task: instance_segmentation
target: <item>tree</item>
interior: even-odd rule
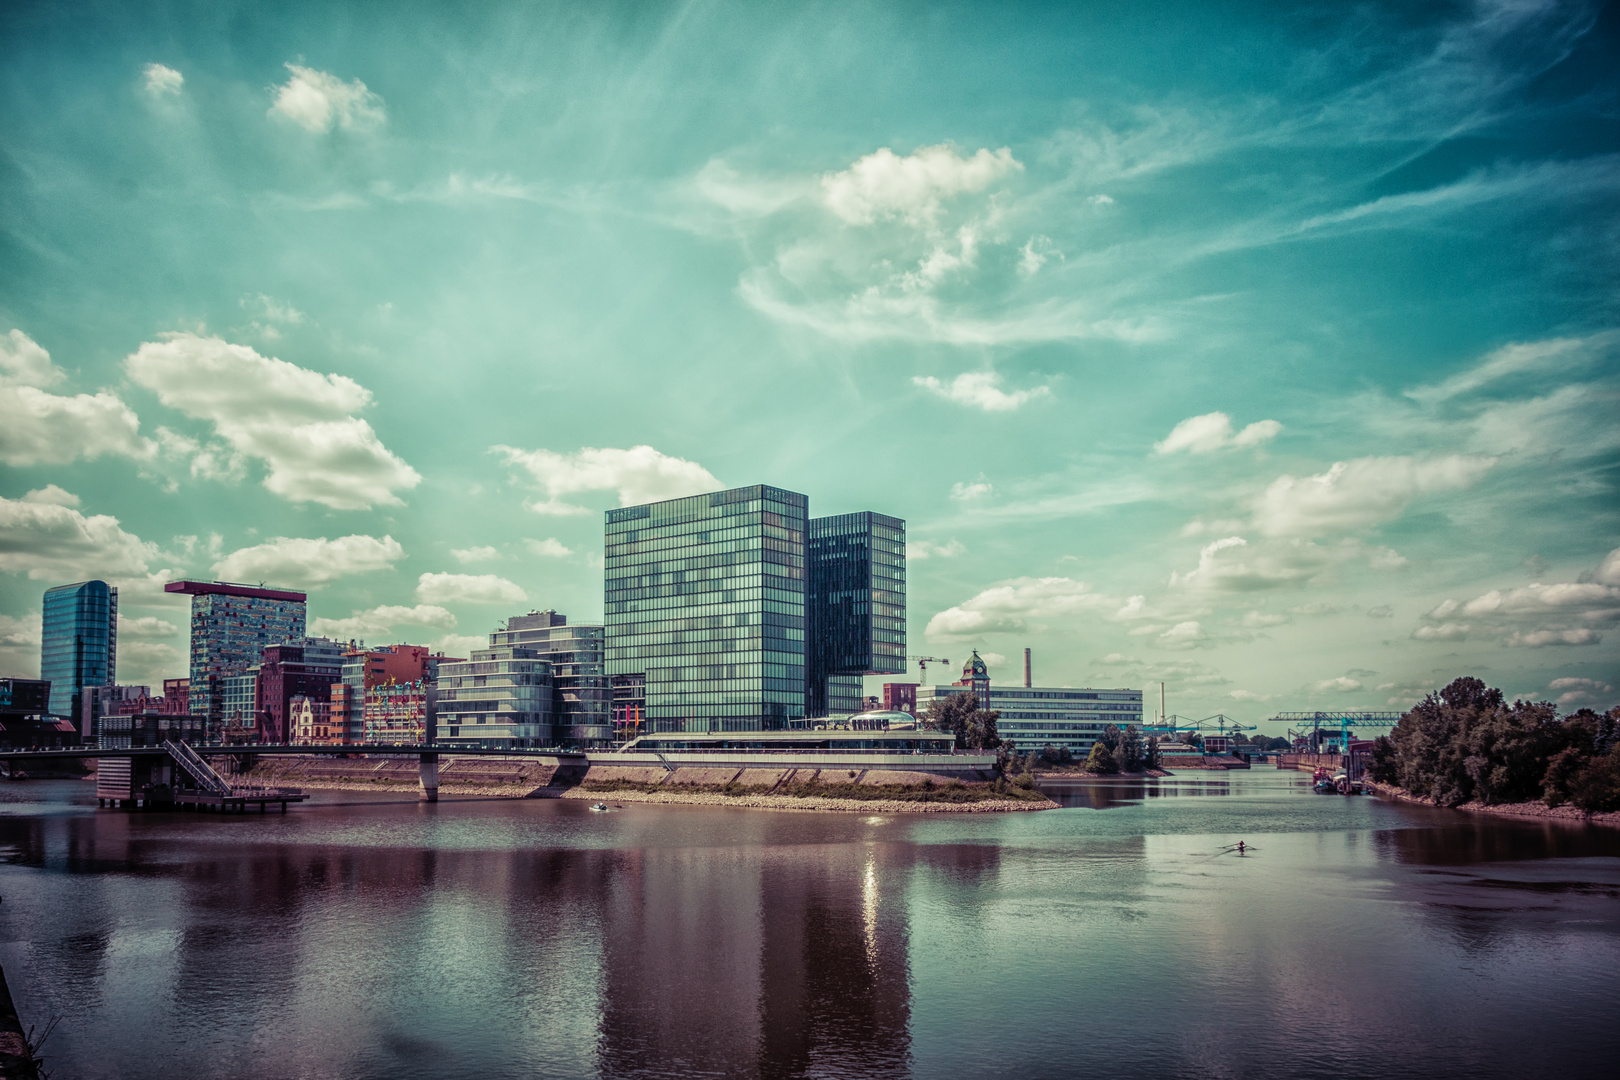
[[[1137,772],[1142,770],[1142,755],[1143,745],[1139,730],[1133,725],[1128,725],[1122,730],[1117,729],[1117,738],[1112,749],[1119,767],[1122,772]]]
[[[969,692],[942,699],[936,698],[930,704],[924,720],[931,726],[943,732],[952,732],[956,737],[955,749],[960,750],[987,750],[1001,748],[1002,742],[997,732],[998,711],[981,709],[976,694]]]
[[[1085,771],[1095,774],[1112,774],[1118,772],[1118,766],[1113,755],[1105,741],[1099,738],[1093,745],[1084,766]]]
[[[1149,770],[1162,769],[1163,761],[1157,736],[1149,736],[1146,742],[1146,747],[1143,759],[1143,768]]]

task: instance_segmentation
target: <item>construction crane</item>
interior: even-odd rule
[[[920,676],[923,682],[926,683],[926,668],[928,663],[932,662],[947,665],[951,664],[948,659],[929,656],[908,656],[907,660],[916,660],[919,664]]]

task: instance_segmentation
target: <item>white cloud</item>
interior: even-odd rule
[[[1366,613],[1369,618],[1392,618],[1394,615],[1394,608],[1390,605],[1380,605],[1368,609]]]
[[[302,587],[324,585],[350,574],[387,570],[406,555],[402,546],[389,535],[380,539],[367,535],[351,535],[336,539],[275,537],[264,543],[234,551],[214,564],[213,571],[218,580],[254,582],[259,581]]]
[[[1243,689],[1229,691],[1228,696],[1234,700],[1242,702],[1264,703],[1273,699],[1273,695],[1267,695]]]
[[[990,651],[981,651],[980,656],[985,662],[988,667],[992,669],[1006,663],[1006,656],[1002,654]]]
[[[499,444],[491,450],[504,456],[509,464],[526,470],[547,492],[547,499],[529,504],[533,511],[548,514],[582,514],[590,511],[562,501],[562,496],[598,490],[615,490],[621,507],[720,490],[725,486],[698,463],[666,455],[645,444],[627,449],[585,448],[569,455],[541,449],[529,451]]]
[[[420,576],[416,592],[418,600],[430,604],[518,604],[527,601],[527,595],[517,584],[495,575],[471,575],[444,573],[425,573]]]
[[[525,539],[525,546],[533,554],[544,557],[565,557],[571,555],[572,551],[555,538],[535,539]]]
[[[52,493],[43,501],[35,501],[28,496],[18,500],[0,498],[0,571],[24,574],[30,579],[59,583],[94,578],[116,580],[145,574],[149,562],[159,555],[156,547],[121,529],[117,518],[101,514],[87,517]],[[58,488],[53,492],[67,495]]]
[[[1256,610],[1251,610],[1245,613],[1241,621],[1241,625],[1250,629],[1263,629],[1285,624],[1292,621],[1290,617],[1284,614],[1266,613]]]
[[[974,482],[957,482],[951,487],[950,498],[957,500],[970,500],[983,497],[991,493],[993,486],[988,482],[982,480]]]
[[[1437,384],[1409,389],[1405,396],[1420,402],[1432,404],[1470,393],[1503,378],[1530,373],[1565,372],[1582,366],[1620,340],[1620,334],[1609,331],[1581,338],[1559,338],[1508,344],[1492,352],[1476,365]]]
[[[62,381],[66,375],[52,363],[48,352],[19,330],[14,329],[0,339],[0,449],[0,462],[17,468],[38,464],[67,464],[79,458],[93,459],[106,455],[123,455],[142,460],[155,452],[152,444],[138,435],[139,419],[118,397],[106,391],[92,395],[59,396],[44,389]]]
[[[1154,452],[1163,455],[1184,451],[1195,454],[1208,453],[1224,448],[1257,446],[1275,437],[1283,428],[1276,420],[1262,420],[1250,424],[1235,434],[1230,416],[1218,411],[1182,420],[1164,439],[1154,445]]]
[[[404,625],[444,630],[454,629],[458,623],[455,615],[439,605],[420,604],[413,607],[392,605],[384,605],[368,610],[355,612],[345,619],[317,618],[310,623],[312,635],[344,639],[384,638],[392,635],[395,626]]]
[[[42,623],[40,613],[36,612],[26,616],[16,617],[0,614],[0,646],[32,646],[37,648],[42,643]]]
[[[925,634],[930,638],[961,638],[993,633],[1026,630],[1031,621],[1065,617],[1085,611],[1096,611],[1115,607],[1119,603],[1093,592],[1089,584],[1062,577],[1018,578],[987,589],[961,604],[939,612],[928,623]]]
[[[143,85],[146,93],[152,98],[157,99],[178,95],[181,91],[184,83],[184,77],[182,73],[163,64],[154,62],[146,64],[142,70]]]
[[[1364,549],[1353,545],[1322,546],[1307,540],[1268,541],[1253,546],[1242,537],[1232,536],[1213,541],[1201,549],[1198,567],[1185,573],[1172,572],[1170,586],[1216,593],[1240,593],[1303,585],[1329,570],[1358,556]]]
[[[909,561],[920,561],[932,558],[954,558],[966,553],[966,548],[959,540],[952,539],[943,544],[924,540],[910,540],[907,544],[906,556]]]
[[[75,508],[81,505],[81,501],[78,496],[66,491],[55,484],[49,484],[44,488],[29,491],[23,496],[23,500],[29,502],[42,503]]]
[[[913,377],[912,382],[947,400],[982,409],[988,412],[1015,410],[1030,400],[1048,395],[1051,389],[1046,385],[1029,390],[1006,392],[998,388],[999,375],[993,372],[972,372],[960,374],[948,384],[932,376]]]
[[[1553,679],[1548,686],[1549,690],[1559,694],[1557,701],[1558,705],[1568,706],[1597,703],[1607,704],[1611,701],[1614,688],[1611,684],[1590,678],[1574,677]]]
[[[940,215],[943,201],[963,193],[981,191],[1000,178],[1023,168],[1006,146],[993,152],[983,148],[964,159],[949,144],[921,148],[902,158],[886,147],[860,158],[847,170],[822,177],[823,198],[830,211],[850,224],[868,225],[884,219],[897,218],[919,226],[932,225]]]
[[[463,549],[452,549],[450,553],[456,560],[464,565],[473,563],[498,560],[500,556],[499,550],[492,546],[476,546]]]
[[[1471,628],[1468,624],[1454,623],[1447,623],[1433,626],[1420,626],[1414,629],[1411,635],[1413,639],[1423,641],[1445,641],[1464,640]]]
[[[1620,586],[1620,548],[1616,548],[1607,554],[1601,562],[1595,574],[1595,581],[1605,584]]]
[[[1201,647],[1211,643],[1210,638],[1197,620],[1189,620],[1178,623],[1159,634],[1156,640],[1160,646],[1168,648],[1188,649]]]
[[[474,650],[488,648],[490,643],[487,637],[450,634],[437,639],[433,644],[434,651],[450,657],[470,658]]]
[[[175,636],[179,631],[176,625],[155,616],[132,617],[120,614],[118,621],[119,646],[122,649],[126,641],[133,638],[159,638]]]
[[[347,130],[363,130],[381,125],[387,119],[383,100],[357,78],[346,83],[334,75],[287,62],[286,67],[291,74],[287,82],[276,88],[275,100],[269,111],[271,116],[279,116],[315,133],[330,131],[335,127]]]
[[[1318,692],[1353,692],[1363,689],[1363,684],[1359,680],[1346,675],[1317,682],[1311,685],[1311,689]]]
[[[1336,463],[1325,473],[1300,479],[1287,474],[1272,482],[1254,504],[1255,526],[1269,536],[1312,536],[1363,529],[1396,518],[1417,496],[1466,488],[1479,481],[1495,463],[1496,458],[1450,455],[1426,460],[1409,457],[1371,457]]]
[[[1334,614],[1338,609],[1327,602],[1317,601],[1298,606],[1288,609],[1290,614],[1296,614],[1312,616]]]
[[[1601,644],[1602,639],[1601,634],[1590,628],[1576,628],[1572,629],[1548,629],[1513,633],[1502,643],[1509,647],[1537,648],[1551,646],[1580,646]]]
[[[368,422],[350,414],[370,404],[372,394],[353,380],[339,374],[324,375],[217,338],[177,332],[159,342],[147,342],[126,360],[126,370],[136,382],[156,392],[161,402],[192,417],[212,422],[216,432],[238,453],[262,460],[269,469],[263,486],[292,502],[316,502],[334,509],[365,509],[375,505],[401,505],[395,491],[414,488],[422,477],[383,446]]]

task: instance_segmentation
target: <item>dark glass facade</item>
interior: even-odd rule
[[[808,530],[808,569],[805,703],[810,717],[849,714],[863,710],[862,675],[905,672],[906,644],[905,521],[870,511],[810,519]]]
[[[260,665],[265,647],[305,638],[306,598],[304,593],[221,583],[182,581],[165,584],[165,592],[192,594],[190,649],[190,689],[192,714],[203,718],[208,738],[215,738],[227,721],[226,678],[244,675]],[[250,703],[244,711],[233,697],[231,712],[244,712],[243,726],[249,725],[254,706]],[[240,683],[231,684],[234,692]]]
[[[611,741],[609,680],[605,672],[605,633],[603,625],[568,625],[566,617],[549,610],[509,618],[505,629],[490,634],[490,646],[515,645],[532,650],[550,662],[555,696],[551,719],[557,745],[585,749],[605,746]]]
[[[100,579],[48,589],[43,596],[41,678],[51,682],[50,713],[79,723],[83,688],[116,683],[117,617],[117,590]]]
[[[607,675],[620,687],[633,685],[624,676],[643,677],[643,731],[753,731],[782,729],[804,719],[807,497],[763,484],[754,486],[607,511],[605,527],[605,615]]]

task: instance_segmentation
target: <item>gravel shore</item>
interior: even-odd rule
[[[1566,805],[1551,807],[1540,801],[1494,804],[1471,801],[1449,809],[1502,816],[1565,821],[1620,827],[1620,811],[1602,812],[1589,815],[1574,806]],[[1432,798],[1416,795],[1397,786],[1368,781],[1367,787],[1378,794],[1393,800],[1434,807],[1439,805]]]
[[[991,800],[969,803],[924,802],[880,799],[852,799],[815,796],[746,795],[732,796],[709,792],[655,791],[594,792],[577,788],[565,790],[560,797],[612,804],[623,802],[735,806],[770,809],[867,813],[980,813],[1042,810],[1055,808],[1059,805],[1053,801]]]

